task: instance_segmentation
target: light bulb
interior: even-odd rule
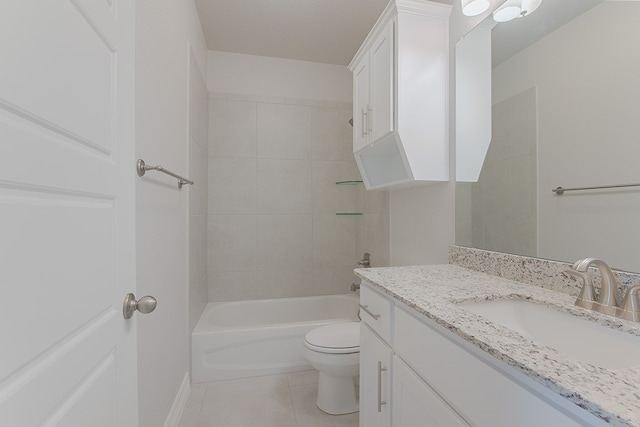
[[[490,0],[461,0],[462,6],[462,11],[465,16],[475,16],[480,14],[484,12],[489,8],[490,4]]]
[[[518,0],[509,0],[493,12],[493,19],[497,22],[506,22],[516,18],[520,17],[522,12],[522,2]]]
[[[522,7],[521,16],[524,16],[528,15],[532,13],[539,7],[542,2],[542,0],[522,0]]]

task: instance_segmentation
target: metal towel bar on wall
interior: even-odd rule
[[[184,184],[194,185],[193,181],[180,176],[166,169],[159,165],[154,166],[146,165],[143,159],[137,159],[137,173],[140,177],[144,176],[146,171],[151,170],[162,172],[175,178],[178,180],[178,188],[181,189]]]
[[[624,184],[616,185],[600,186],[586,187],[568,188],[558,187],[552,190],[556,195],[561,195],[565,193],[563,192],[570,191],[594,190],[601,189],[621,188],[630,187],[640,187],[640,182],[635,184]]]

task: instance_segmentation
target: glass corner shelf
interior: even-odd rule
[[[335,214],[341,216],[359,216],[363,215],[363,213],[351,212],[339,212]]]
[[[361,180],[346,180],[344,181],[337,181],[336,184],[339,185],[354,185],[359,184],[364,182]]]

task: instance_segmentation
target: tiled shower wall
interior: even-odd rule
[[[352,272],[364,252],[370,252],[373,266],[386,266],[389,261],[389,223],[388,192],[365,191],[363,185],[336,185],[337,181],[361,179],[352,155],[352,127],[347,123],[352,115],[351,104],[279,98],[264,98],[214,93],[209,97],[208,267],[208,301],[274,298],[345,293],[356,279]],[[363,215],[336,215],[336,213],[363,213]]]
[[[537,134],[536,89],[532,88],[492,106],[492,139],[477,183],[456,183],[456,244],[463,246],[469,246],[488,250],[528,256],[537,256],[537,157],[536,152]]]

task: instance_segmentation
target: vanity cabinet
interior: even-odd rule
[[[399,302],[375,291],[372,286],[363,281],[361,289],[361,304],[374,315],[361,313],[362,321],[360,383],[360,427],[381,426],[407,427],[420,426],[536,427],[543,426],[607,426],[605,422],[456,335],[432,320]],[[381,385],[382,412],[378,412],[378,386]],[[378,362],[388,370],[383,372],[381,384],[379,380]],[[377,323],[383,314],[387,317],[383,323]],[[376,311],[369,310],[373,303]],[[391,393],[387,387],[392,384]]]
[[[392,0],[385,9],[348,67],[353,73],[353,132],[354,155],[367,189],[387,188],[424,182],[449,181],[448,107],[448,69],[449,59],[448,36],[448,20],[451,9],[450,5],[422,0]]]

